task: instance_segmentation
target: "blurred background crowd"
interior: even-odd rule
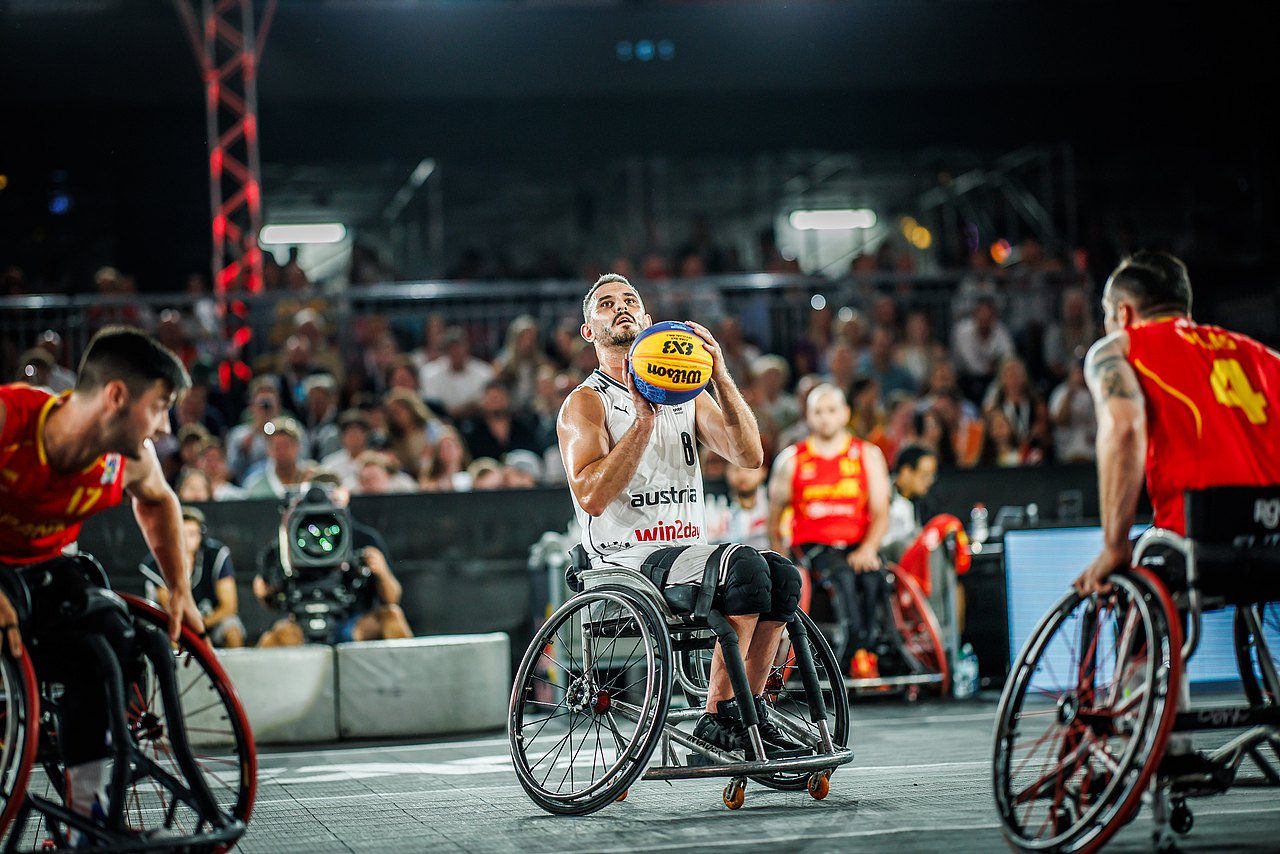
[[[424,300],[411,312],[353,311],[307,279],[292,252],[288,264],[268,264],[267,293],[254,299],[258,314],[269,314],[262,341],[228,359],[228,313],[234,321],[236,298],[221,303],[201,292],[199,280],[171,307],[162,299],[121,299],[131,288],[128,275],[108,266],[96,271],[95,286],[105,300],[84,319],[90,327],[126,321],[151,331],[184,359],[195,385],[172,413],[172,432],[158,450],[184,502],[286,495],[322,468],[336,473],[355,494],[524,488],[566,482],[556,442],[555,418],[565,397],[595,368],[594,350],[580,337],[577,299],[598,273],[588,265],[581,280],[563,282],[568,307],[549,323],[547,311],[519,314],[501,326],[451,317]],[[1080,365],[1087,348],[1100,336],[1099,288],[1079,257],[1048,254],[1031,238],[1012,248],[1007,264],[997,265],[985,251],[973,251],[968,267],[943,284],[915,276],[910,255],[887,251],[857,257],[838,289],[776,281],[766,297],[726,300],[722,260],[729,255],[706,234],[701,247],[690,243],[670,257],[616,258],[606,268],[632,276],[654,319],[694,319],[709,325],[762,430],[768,458],[805,435],[805,394],[819,382],[834,382],[849,394],[852,432],[879,445],[891,462],[899,448],[917,442],[935,449],[943,467],[1020,466],[1092,460],[1095,423]],[[23,353],[7,353],[10,377],[59,391],[71,386],[78,354],[55,328],[37,334]],[[795,270],[780,254],[762,265],[778,275]],[[709,480],[721,477],[723,461],[704,459]]]

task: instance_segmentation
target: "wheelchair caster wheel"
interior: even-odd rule
[[[1190,832],[1194,823],[1194,818],[1191,811],[1184,801],[1179,801],[1174,803],[1171,811],[1169,823],[1172,830],[1179,835],[1184,835]]]
[[[622,802],[626,800],[629,794],[629,789],[625,789],[615,798],[615,802]]]
[[[1154,850],[1160,854],[1175,854],[1179,849],[1176,837],[1168,828],[1157,830],[1152,832],[1152,843]]]
[[[908,703],[915,703],[919,700],[920,694],[919,686],[912,685],[907,688],[905,694],[904,700]]]
[[[745,801],[745,793],[746,781],[742,778],[733,778],[726,786],[723,793],[723,801],[726,807],[732,810],[737,810],[741,808]]]
[[[826,798],[830,790],[829,777],[830,779],[830,773],[826,771],[821,771],[810,776],[807,782],[807,789],[809,793],[814,800],[822,800]]]

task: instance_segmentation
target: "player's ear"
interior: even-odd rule
[[[106,383],[103,388],[104,399],[109,405],[112,410],[119,410],[127,407],[129,403],[129,391],[127,386],[123,380],[111,380]]]
[[[584,322],[580,328],[580,334],[583,339],[589,342],[593,342],[593,333],[589,324]]]
[[[642,316],[643,327],[647,329],[649,327],[653,325],[653,321],[651,316],[649,313],[645,312]]]

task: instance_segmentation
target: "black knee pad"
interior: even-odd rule
[[[802,589],[800,571],[792,562],[782,555],[773,551],[765,551],[760,553],[766,562],[770,574],[771,586],[771,602],[768,611],[760,615],[762,620],[785,622],[791,618],[798,606]]]
[[[769,610],[771,605],[771,582],[768,564],[756,550],[745,546],[736,546],[729,553],[722,597],[724,615],[741,615],[760,614]]]

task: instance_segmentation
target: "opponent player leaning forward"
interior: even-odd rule
[[[705,570],[718,572],[715,605],[737,633],[760,722],[766,755],[802,748],[769,720],[761,695],[786,620],[795,612],[801,583],[796,568],[779,554],[739,545],[707,545],[703,515],[703,483],[695,444],[699,439],[734,465],[755,469],[764,463],[758,425],[724,365],[719,346],[705,326],[685,320],[703,339],[713,359],[710,384],[716,397],[703,391],[690,403],[656,407],[634,388],[626,361],[631,343],[652,322],[637,291],[621,275],[602,276],[584,297],[581,335],[595,347],[600,367],[569,395],[558,416],[558,436],[586,552],[593,568],[616,566],[642,572],[661,587],[701,584]],[[717,644],[710,673],[707,709],[695,729],[695,735],[725,750],[749,750],[749,739],[726,672],[722,650]]]

